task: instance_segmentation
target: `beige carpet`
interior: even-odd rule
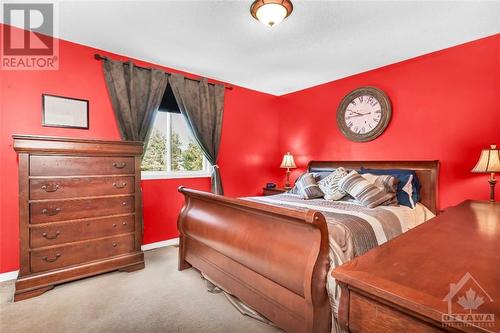
[[[0,284],[0,332],[6,332],[145,332],[278,332],[277,329],[242,315],[230,304],[222,294],[212,294],[206,291],[205,283],[193,268],[181,272],[177,271],[177,247],[168,247],[146,252],[146,269],[130,273],[114,272],[61,285],[38,297],[15,303],[11,301],[14,290],[12,281]]]

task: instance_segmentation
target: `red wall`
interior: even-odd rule
[[[500,144],[500,111],[499,107],[500,75],[500,34],[287,95],[278,97],[238,87],[226,91],[224,119],[219,161],[226,194],[232,196],[260,195],[262,185],[269,181],[282,182],[284,173],[278,167],[283,153],[291,151],[302,169],[310,159],[360,160],[365,159],[437,159],[441,160],[440,199],[442,207],[457,203],[466,198],[486,199],[488,195],[487,175],[471,175],[470,170],[478,157],[480,149],[494,142]],[[103,51],[60,40],[60,69],[56,71],[0,71],[0,273],[18,269],[18,212],[16,155],[12,148],[12,134],[32,134],[107,139],[119,139],[100,63],[93,58],[94,53],[107,54]],[[353,143],[343,137],[336,126],[335,113],[341,98],[350,91],[362,85],[374,85],[386,91],[393,103],[393,118],[384,134],[371,143]],[[144,204],[144,244],[177,237],[176,219],[183,200],[176,190],[180,185],[209,191],[209,178],[184,179],[144,180],[142,184]],[[41,127],[41,93],[46,93],[86,99],[90,100],[90,130],[82,130]],[[140,65],[175,70],[135,60]],[[126,58],[107,53],[118,59]]]
[[[471,174],[470,171],[479,157],[480,150],[493,143],[500,144],[500,35],[493,36],[366,72],[280,97],[281,118],[280,123],[280,153],[291,151],[302,169],[310,159],[356,160],[441,160],[440,185],[441,208],[456,204],[467,198],[487,199],[489,194],[487,175]],[[347,93],[361,86],[375,86],[385,91],[392,101],[393,111],[392,119],[386,131],[376,140],[366,143],[354,143],[342,136],[336,124],[336,108]]]
[[[16,155],[12,147],[12,134],[24,134],[47,135],[103,139],[120,139],[106,88],[100,62],[93,59],[94,53],[106,54],[99,50],[60,40],[60,67],[58,71],[0,71],[0,152],[1,156],[0,173],[0,273],[18,269],[18,188]],[[233,90],[226,90],[225,108],[220,156],[221,173],[227,195],[235,196],[254,195],[260,193],[262,185],[275,179],[279,160],[277,131],[264,129],[268,127],[274,129],[278,127],[279,114],[276,110],[277,97],[235,86]],[[210,190],[210,178],[193,178],[187,179],[147,180],[142,182],[144,205],[144,244],[177,237],[176,218],[183,201],[176,188],[181,185],[204,190]],[[90,100],[90,130],[49,128],[41,126],[41,93],[53,94]],[[140,65],[156,66],[139,61],[135,62]],[[169,72],[173,70],[161,66]],[[116,58],[125,58],[115,55],[111,55]]]

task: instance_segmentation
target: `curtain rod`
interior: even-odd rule
[[[99,54],[94,54],[94,58],[97,60],[101,60],[110,59],[107,57],[103,56]],[[189,80],[194,81],[200,82],[200,79],[185,77],[185,79]],[[138,66],[134,64],[135,67],[143,69],[154,69],[152,68]],[[223,85],[225,89],[231,90],[234,88],[231,86],[227,86]],[[211,85],[216,85],[215,83],[209,82],[207,83]],[[171,76],[173,74],[166,72],[165,73],[169,76]]]

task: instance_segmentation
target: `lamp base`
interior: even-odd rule
[[[488,181],[490,185],[490,202],[495,202],[495,186],[497,182],[497,181],[492,174],[492,179],[491,177]]]
[[[289,179],[290,174],[290,170],[291,169],[287,168],[286,175],[286,182],[284,188],[286,189],[290,189],[291,187],[291,185]]]

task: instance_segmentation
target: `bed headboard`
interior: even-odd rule
[[[339,167],[343,167],[347,169],[359,169],[362,167],[376,169],[410,169],[415,171],[419,179],[421,186],[420,194],[421,196],[421,203],[423,204],[430,210],[437,215],[439,211],[438,206],[438,187],[439,161],[434,161],[310,161],[308,165],[308,172],[323,172],[332,171]]]

